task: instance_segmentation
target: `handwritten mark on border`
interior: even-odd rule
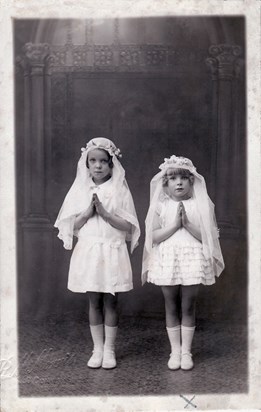
[[[195,394],[190,400],[185,397],[186,396],[181,395],[179,396],[187,402],[184,408],[185,410],[189,405],[193,407],[193,408],[197,408],[197,407],[196,405],[192,403],[192,401],[195,397]]]

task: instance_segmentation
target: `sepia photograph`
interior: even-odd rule
[[[244,13],[166,13],[158,15],[112,16],[16,16],[12,19],[13,120],[13,147],[15,252],[13,256],[15,269],[16,362],[12,352],[9,357],[1,356],[1,379],[4,384],[11,378],[16,378],[18,398],[26,401],[43,400],[39,409],[28,406],[28,410],[52,410],[49,401],[87,399],[78,410],[153,410],[213,409],[198,401],[205,397],[249,397],[251,381],[250,319],[255,308],[250,307],[250,267],[249,252],[255,233],[250,234],[249,161],[248,107],[249,22]],[[132,405],[131,399],[140,399],[139,407]],[[229,408],[229,401],[222,404],[223,409]],[[256,181],[256,193],[261,191]],[[59,405],[56,410],[68,410]]]

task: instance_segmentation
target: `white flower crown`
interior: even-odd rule
[[[96,143],[92,140],[90,140],[86,145],[86,147],[85,148],[81,148],[81,152],[85,152],[84,151],[97,148],[98,149],[102,149],[106,151],[111,155],[109,156],[113,156],[115,155],[118,159],[122,157],[122,155],[120,149],[116,147],[113,143],[110,142],[106,144],[102,143]]]
[[[159,166],[159,169],[164,170],[168,169],[169,168],[181,168],[190,170],[192,173],[197,170],[196,169],[191,160],[187,158],[183,157],[178,157],[174,155],[173,155],[169,158],[165,158],[163,163]]]

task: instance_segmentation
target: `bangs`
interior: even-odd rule
[[[168,177],[175,176],[179,175],[183,177],[188,177],[192,176],[192,174],[188,169],[178,168],[171,168],[173,169],[169,169],[166,173],[167,178]]]
[[[168,184],[169,179],[174,176],[178,176],[185,177],[189,179],[192,179],[193,174],[187,169],[179,168],[169,168],[166,172],[164,176],[162,178],[163,186],[167,186]]]
[[[107,150],[106,150],[102,148],[98,148],[96,149],[95,147],[95,150],[99,150],[99,151],[104,153],[105,155],[106,153],[106,160],[108,160],[108,165],[109,163],[110,168],[113,168],[113,162],[112,157]],[[90,151],[87,155],[86,160],[86,167],[89,168],[89,156],[91,159],[92,151],[91,149]]]

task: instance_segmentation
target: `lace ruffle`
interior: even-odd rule
[[[202,250],[202,245],[199,243],[191,244],[187,243],[182,245],[172,244],[168,244],[165,242],[153,248],[153,252],[150,259],[148,277],[148,281],[160,285],[174,285],[179,284],[188,285],[201,283],[209,285],[215,283],[212,265],[210,260],[205,259]]]

